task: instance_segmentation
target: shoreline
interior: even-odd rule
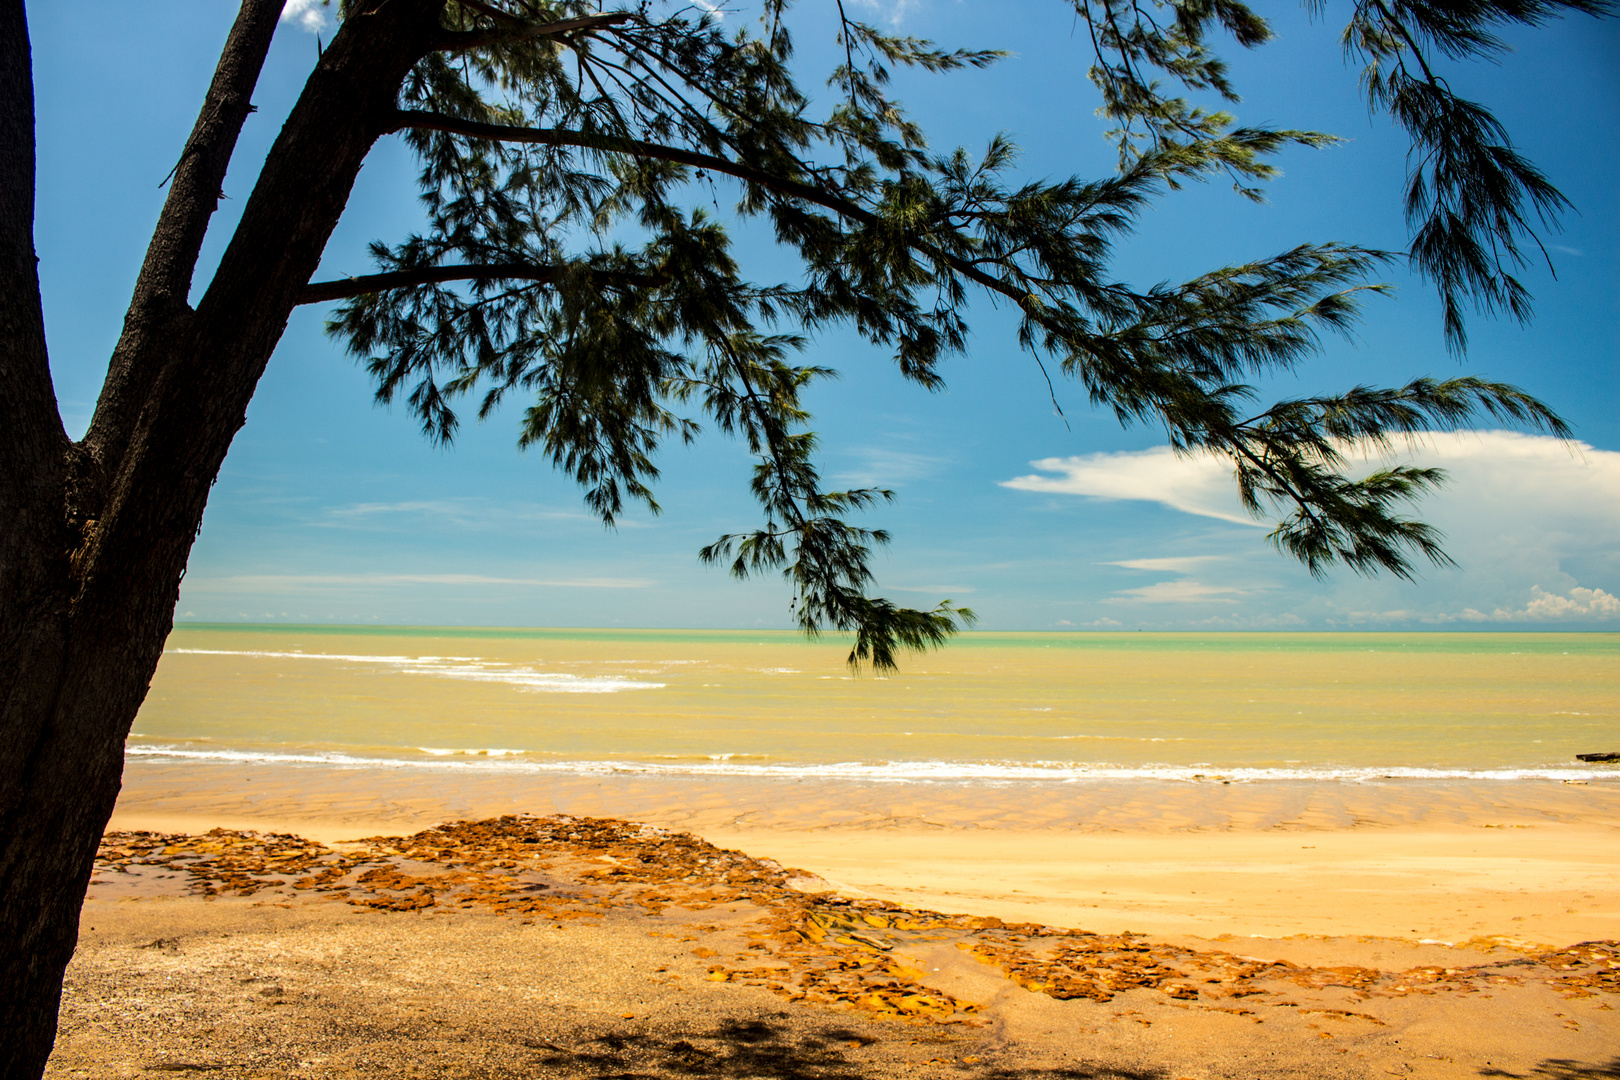
[[[690,1077],[1239,1080],[1620,1076],[1620,768],[1560,778],[1248,778],[1194,765],[1177,778],[980,779],[718,775],[690,772],[529,768],[444,749],[440,767],[130,756],[69,972],[52,1078],[194,1072],[238,1080],[332,1077]],[[1240,650],[1177,654],[1174,685],[1161,684],[1163,649],[1054,670],[1051,655],[1026,648],[954,650],[950,668],[885,683],[844,680],[763,648],[668,642],[632,661],[579,641],[463,648],[362,641],[324,665],[270,635],[164,659],[140,730],[229,756],[244,723],[280,748],[321,745],[323,726],[389,725],[381,745],[446,747],[445,716],[472,746],[518,747],[542,715],[552,744],[581,762],[623,746],[748,747],[752,760],[1000,760],[958,739],[1123,738],[1129,746],[1194,731],[1259,760],[1539,760],[1611,734],[1615,667],[1592,656],[1491,654],[1458,663],[1387,653],[1396,669]],[[653,697],[522,693],[630,677],[668,685]],[[1174,740],[1182,763],[1225,757],[1194,741]],[[1085,735],[1051,707],[1091,702]],[[1247,717],[1237,731],[1209,717]]]

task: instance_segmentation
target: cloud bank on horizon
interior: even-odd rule
[[[1457,433],[1425,432],[1396,454],[1358,453],[1351,456],[1351,471],[1381,467],[1396,461],[1441,467],[1449,478],[1444,488],[1424,499],[1414,513],[1441,529],[1456,566],[1427,568],[1421,589],[1382,578],[1365,579],[1340,571],[1308,595],[1278,580],[1275,553],[1255,543],[1250,527],[1268,525],[1246,513],[1239,502],[1230,465],[1211,455],[1179,455],[1168,447],[1034,460],[1035,473],[1003,481],[1001,486],[1050,498],[1147,502],[1246,528],[1221,530],[1202,540],[1212,551],[1108,563],[1166,579],[1117,591],[1102,602],[1129,607],[1175,604],[1211,609],[1202,621],[1210,625],[1434,626],[1620,624],[1620,598],[1592,582],[1612,582],[1620,568],[1620,453],[1541,436],[1501,431],[1469,431]]]

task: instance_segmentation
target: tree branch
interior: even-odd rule
[[[847,200],[836,197],[812,185],[777,176],[765,170],[705,153],[619,136],[586,133],[567,129],[526,128],[474,121],[448,115],[416,110],[400,110],[394,131],[409,129],[438,131],[494,141],[572,147],[658,159],[725,174],[862,219],[875,220],[872,215]]]
[[[147,353],[160,325],[190,313],[186,303],[195,267],[211,216],[218,207],[223,181],[242,126],[254,108],[250,99],[265,60],[283,4],[281,0],[245,0],[228,36],[203,105],[170,179],[168,195],[147,252],[86,442],[104,469],[114,467],[157,372],[157,362]]]
[[[9,496],[52,456],[59,456],[65,439],[50,376],[34,244],[35,180],[34,100],[30,43],[22,0],[0,0],[0,418],[0,516],[12,513]]]
[[[50,375],[33,234],[35,203],[35,116],[30,44],[23,0],[0,0],[0,644],[0,657],[10,658],[12,637],[25,623],[21,613],[36,598],[35,585],[49,576],[37,563],[40,550],[61,525],[61,493],[58,483],[69,441],[62,425]],[[0,667],[0,704],[5,701],[17,672]]]
[[[455,0],[458,6],[472,10],[494,19],[520,23],[524,22],[521,16],[516,15],[478,0]]]
[[[319,303],[411,286],[459,281],[526,280],[542,284],[553,283],[568,274],[571,268],[566,265],[544,265],[513,262],[508,263],[432,266],[311,283],[304,288],[297,300],[298,305]],[[601,285],[627,285],[639,287],[656,287],[668,280],[662,276],[593,270],[588,272]]]
[[[414,110],[400,110],[393,131],[407,129],[432,130],[496,141],[572,147],[658,159],[712,171],[741,179],[786,196],[816,204],[865,225],[878,224],[879,217],[859,204],[811,184],[778,176],[769,171],[713,155],[625,137],[557,129],[524,128],[473,121],[443,114]],[[921,241],[911,241],[915,249],[949,264],[957,273],[983,287],[1006,296],[1023,306],[1028,298],[1025,292],[977,268],[969,261],[949,254]]]
[[[561,37],[569,34],[592,31],[615,25],[636,17],[630,10],[600,15],[583,17],[542,24],[524,24],[524,26],[474,31],[452,31],[444,33],[434,44],[438,51],[461,52],[511,41]]]
[[[1424,74],[1426,82],[1433,87],[1440,88],[1441,83],[1431,69],[1423,53],[1403,22],[1399,20],[1381,0],[1373,0],[1373,5],[1380,12],[1384,26],[1393,29],[1406,45],[1418,62]]]

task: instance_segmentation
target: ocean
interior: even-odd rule
[[[128,742],[130,758],[152,764],[217,763],[496,774],[560,774],[979,782],[1123,780],[1589,780],[1620,775],[1620,767],[1579,763],[1576,753],[1620,751],[1620,634],[1463,633],[1359,634],[970,633],[940,651],[904,659],[900,673],[884,680],[845,669],[846,642],[832,635],[813,642],[791,632],[638,630],[393,628],[227,624],[176,627]]]

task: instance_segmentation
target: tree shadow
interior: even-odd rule
[[[1572,1059],[1548,1059],[1538,1064],[1532,1073],[1517,1073],[1495,1068],[1482,1069],[1479,1075],[1492,1077],[1513,1078],[1517,1080],[1620,1080],[1620,1055],[1604,1063],[1583,1062]]]
[[[698,1077],[725,1080],[742,1077],[775,1080],[868,1080],[876,1056],[885,1065],[902,1064],[912,1046],[911,1040],[897,1031],[894,1048],[873,1054],[869,1048],[886,1041],[874,1038],[870,1032],[839,1025],[780,1024],[757,1018],[724,1021],[705,1031],[682,1034],[651,1032],[612,1032],[598,1035],[570,1049],[547,1043],[552,1052],[541,1059],[542,1064],[565,1067],[582,1080],[665,1080],[677,1077]],[[998,1067],[989,1064],[959,1063],[964,1072],[982,1080],[1168,1080],[1169,1074],[1161,1069],[1119,1068],[1081,1063],[1055,1067]],[[930,1049],[949,1062],[960,1062],[961,1055],[974,1056],[972,1040],[935,1035],[921,1040],[926,1050],[911,1055],[920,1062],[929,1061]]]

